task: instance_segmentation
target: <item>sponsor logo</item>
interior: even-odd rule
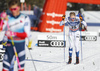
[[[67,43],[61,40],[38,40],[38,47],[63,47],[67,45],[64,43]]]
[[[91,32],[87,31],[89,32],[82,32],[82,41],[97,41],[97,37],[98,33],[96,32]]]
[[[65,47],[66,45],[66,41],[64,41],[64,39],[63,35],[38,35],[38,47]],[[66,36],[65,37],[66,39]]]
[[[97,41],[97,36],[82,36],[82,41]]]
[[[59,47],[60,46],[62,47],[66,44],[62,41],[51,41],[50,44],[52,47]]]

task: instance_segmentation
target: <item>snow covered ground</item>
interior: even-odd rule
[[[81,63],[81,53],[80,56],[80,64],[76,65],[74,65],[76,57],[75,56],[75,50],[73,49],[74,50],[73,53],[72,64],[68,65],[66,63],[68,60],[68,48],[69,46],[68,41],[68,37],[67,38],[66,46],[65,51],[66,51],[65,54],[65,63],[64,60],[64,48],[57,48],[51,47],[53,48],[49,47],[51,48],[47,47],[38,47],[34,45],[37,43],[37,37],[38,35],[47,34],[53,34],[60,35],[64,33],[44,33],[36,32],[32,32],[33,38],[33,47],[32,45],[33,50],[30,50],[33,58],[34,60],[31,59],[29,52],[26,46],[26,58],[25,67],[25,71],[35,71],[34,68],[33,64],[32,63],[33,60],[36,66],[37,70],[38,71],[100,71],[100,46],[99,41],[100,43],[100,39],[99,35],[97,41],[83,41],[83,60]],[[98,32],[100,27],[88,27],[88,31],[93,31]],[[13,71],[17,71],[17,61],[15,64],[15,70]],[[1,71],[2,67],[2,61],[0,64],[0,71]],[[66,32],[68,32],[68,27],[66,27]],[[66,36],[69,36],[67,35],[66,33]]]

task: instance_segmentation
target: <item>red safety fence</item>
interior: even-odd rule
[[[62,19],[62,15],[65,14],[66,8],[66,0],[46,0],[45,4],[44,4],[42,16],[41,15],[39,26],[39,31],[42,32],[59,32],[63,31],[63,26],[59,26],[60,22]]]

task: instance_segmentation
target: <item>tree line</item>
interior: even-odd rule
[[[31,5],[32,10],[33,8],[32,9],[33,5],[35,5],[39,7],[40,8],[42,8],[45,2],[45,0],[25,0],[25,2],[27,5]],[[8,8],[8,2],[12,0],[0,0],[0,12],[4,11],[2,10],[7,10]],[[20,1],[21,0],[19,0],[19,1]]]

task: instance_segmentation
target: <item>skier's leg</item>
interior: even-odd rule
[[[75,43],[74,41],[75,46],[76,58],[76,64],[80,63],[79,62],[79,34],[78,30],[75,34]]]
[[[11,45],[12,46],[7,46],[6,49],[4,56],[3,63],[3,70],[1,71],[10,71],[11,68],[10,68],[12,60],[14,55],[13,46]],[[10,42],[7,43],[12,44]],[[12,69],[13,69],[13,68],[12,67]]]
[[[69,33],[69,39],[68,37],[69,41],[69,57],[72,57],[72,53],[74,45],[72,44],[74,44],[73,41],[73,33]]]
[[[68,63],[69,65],[72,61],[72,57],[73,45],[73,34],[71,33],[69,33],[69,59]]]
[[[15,43],[16,49],[18,54],[19,60],[21,67],[22,68],[17,71],[24,71],[25,59],[25,42],[21,42],[19,43]]]

